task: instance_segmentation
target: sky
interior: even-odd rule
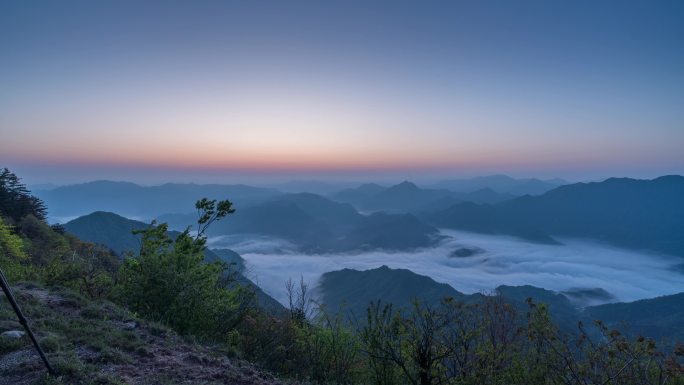
[[[0,1],[0,167],[9,167],[30,183],[65,183],[105,178],[143,182],[183,181],[216,182],[249,178],[445,178],[497,173],[584,181],[611,176],[651,177],[684,173],[684,1],[328,1]]]

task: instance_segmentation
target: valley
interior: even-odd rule
[[[684,191],[684,177],[670,176],[647,181],[609,179],[602,183],[570,184],[533,196],[514,197],[510,192],[531,185],[539,189],[542,183],[490,177],[459,183],[479,189],[469,192],[424,188],[406,181],[390,187],[366,184],[321,195],[308,192],[282,192],[246,186],[239,187],[247,191],[261,191],[262,201],[248,200],[226,221],[213,227],[208,234],[206,260],[223,260],[237,267],[245,282],[256,287],[271,310],[288,306],[287,281],[300,280],[312,289],[312,301],[338,307],[355,300],[354,310],[361,312],[370,300],[390,300],[374,285],[364,288],[365,296],[360,297],[342,286],[329,284],[327,277],[346,271],[372,272],[378,269],[403,270],[429,279],[466,298],[495,293],[503,287],[514,288],[530,287],[533,294],[551,293],[563,299],[565,323],[584,317],[600,305],[630,303],[684,292],[684,275],[681,270],[682,258],[677,254],[680,228],[662,220],[677,221],[684,205],[678,194]],[[127,251],[135,252],[140,240],[129,231],[148,227],[146,223],[125,218],[114,213],[98,212],[66,223],[65,228],[80,238],[105,245],[122,255]],[[172,235],[192,226],[197,214],[157,214],[156,220],[170,225]],[[428,289],[393,278],[390,285],[404,287],[403,304],[409,304],[412,295],[419,299]],[[83,189],[86,202],[98,201],[105,208],[117,208],[92,191],[92,184],[65,188]],[[190,185],[182,189],[189,199],[207,191],[208,186]],[[668,228],[667,232],[652,232],[653,220]],[[613,225],[610,221],[626,215],[635,219]],[[610,226],[611,234],[590,229],[598,226]],[[486,191],[489,197],[501,196],[490,202],[478,201]],[[232,186],[211,186],[214,191],[229,191]],[[488,180],[505,193],[480,184]],[[140,191],[171,188],[166,186],[141,188]],[[543,225],[543,219],[555,218],[552,225]],[[143,212],[142,208],[130,206],[128,211]],[[140,201],[139,193],[133,193],[132,202]],[[645,242],[654,246],[651,250],[640,247]],[[591,220],[592,216],[602,215],[602,221]],[[429,295],[431,301],[440,301],[439,296]],[[543,206],[553,210],[541,215]],[[578,215],[585,215],[589,222],[582,222]],[[61,195],[44,193],[46,198]],[[640,229],[641,238],[633,236]],[[445,182],[436,186],[451,186]]]

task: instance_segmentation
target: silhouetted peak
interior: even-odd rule
[[[415,184],[411,182],[407,181],[404,181],[390,188],[390,189],[394,190],[407,191],[417,191],[421,189]]]
[[[131,182],[123,181],[101,180],[94,180],[96,181],[87,182],[79,184],[63,186],[60,187],[88,186],[122,186],[139,187],[139,185]]]
[[[375,183],[367,183],[360,185],[358,188],[358,190],[377,190],[385,188]]]
[[[129,219],[117,214],[112,212],[106,211],[96,211],[89,214],[82,216],[82,218],[95,217],[111,217]]]
[[[666,176],[661,176],[654,179],[654,181],[658,182],[659,183],[664,183],[668,184],[672,183],[679,184],[684,183],[684,176],[680,175],[664,175]]]
[[[502,181],[511,182],[515,181],[515,179],[507,175],[503,174],[496,174],[492,175],[489,175],[472,178],[474,180],[481,180],[498,181]]]
[[[313,200],[322,201],[328,201],[325,198],[317,194],[312,193],[308,192],[301,192],[297,193],[290,193],[285,195],[279,198],[284,200],[291,199]]]

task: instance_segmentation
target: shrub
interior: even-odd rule
[[[143,235],[139,255],[125,260],[119,273],[120,284],[117,298],[131,309],[146,318],[169,325],[181,334],[191,334],[201,337],[224,338],[229,330],[233,329],[252,304],[252,297],[240,286],[229,289],[225,274],[226,266],[218,262],[205,264],[204,255],[206,240],[203,234],[209,224],[233,212],[229,201],[218,202],[205,200],[198,201],[196,206],[200,212],[200,228],[196,237],[191,236],[188,228],[173,240],[168,233],[168,226],[164,224],[157,225],[153,222],[149,228],[135,232]]]

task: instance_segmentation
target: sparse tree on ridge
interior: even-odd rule
[[[17,176],[5,167],[0,173],[0,215],[10,218],[14,223],[18,223],[21,219],[30,214],[39,219],[44,221],[47,216],[47,210],[43,202],[38,198],[30,194],[30,192]]]

